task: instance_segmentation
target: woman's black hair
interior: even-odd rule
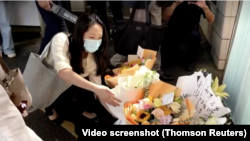
[[[73,34],[70,38],[69,36],[70,42],[69,50],[70,58],[70,63],[73,69],[73,71],[79,74],[84,74],[83,61],[86,58],[88,54],[83,47],[84,43],[83,35],[89,28],[91,26],[94,24],[98,24],[102,26],[103,32],[102,42],[98,50],[95,52],[93,54],[97,67],[96,75],[102,75],[106,72],[107,66],[107,59],[105,55],[106,49],[108,45],[108,37],[106,29],[104,23],[100,20],[98,16],[94,14],[88,15],[90,14],[85,14],[78,18],[78,19],[75,26]]]
[[[164,6],[169,7],[176,1],[170,1],[166,0],[168,1],[157,0],[156,3],[159,7],[163,7]]]

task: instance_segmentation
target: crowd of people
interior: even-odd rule
[[[105,108],[105,103],[115,106],[119,106],[120,100],[116,98],[110,89],[104,85],[102,78],[105,74],[108,68],[115,68],[127,60],[127,57],[117,53],[108,61],[105,53],[108,46],[108,42],[112,36],[107,18],[106,1],[90,1],[91,8],[96,10],[98,14],[85,14],[79,17],[72,33],[69,33],[64,19],[52,13],[51,8],[52,1],[48,1],[35,1],[39,12],[46,25],[45,33],[41,43],[39,54],[41,54],[48,43],[52,41],[50,54],[47,61],[52,65],[57,72],[60,78],[74,85],[67,90],[50,106],[46,108],[46,114],[49,118],[52,124],[56,125],[60,125],[63,120],[68,120],[74,123],[76,133],[80,132],[80,127],[86,124],[98,124],[105,120],[103,111],[109,113]],[[168,27],[166,31],[161,45],[158,52],[156,62],[153,69],[160,74],[160,78],[164,81],[168,81],[173,79],[172,74],[165,74],[164,70],[169,67],[169,61],[174,54],[181,52],[185,69],[189,71],[194,71],[196,56],[198,52],[201,38],[199,31],[199,27],[200,17],[203,16],[210,23],[214,21],[214,16],[209,7],[209,3],[204,0],[198,1],[139,1],[137,7],[134,19],[135,21],[146,22],[145,11],[145,6],[148,6],[153,26],[160,26],[164,23]],[[2,45],[3,47],[2,52],[11,58],[15,57],[13,40],[11,34],[11,30],[6,12],[4,1],[0,1],[0,28],[3,40]],[[130,13],[136,1],[109,1],[114,21],[123,20],[122,6],[130,7]],[[61,1],[53,1],[57,5],[62,6]],[[112,123],[117,119],[113,118]],[[94,13],[93,9],[91,12]]]

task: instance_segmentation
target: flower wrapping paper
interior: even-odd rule
[[[123,68],[121,72],[119,72],[121,68],[119,68],[112,70],[114,74],[120,73],[118,75],[118,76],[114,76],[107,75],[105,76],[105,80],[106,84],[112,88],[114,88],[117,84],[118,86],[118,77],[119,76],[125,76],[134,75],[136,71],[138,71],[140,68],[141,67],[137,64],[129,68],[124,69]],[[154,64],[156,60],[156,58],[157,52],[152,50],[144,49],[142,57],[145,59],[146,59],[144,65],[142,65],[151,70],[152,69]],[[127,59],[130,61],[126,63],[129,63],[134,62],[138,62],[143,59],[139,59],[137,56],[138,59],[136,60],[132,60],[138,55],[130,55],[127,57],[132,57]]]

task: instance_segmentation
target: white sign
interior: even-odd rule
[[[138,45],[137,55],[142,59],[143,58],[144,50],[144,49],[139,46]]]
[[[162,101],[162,105],[167,105],[173,103],[174,99],[174,93],[169,93],[171,94],[167,94],[163,95]]]

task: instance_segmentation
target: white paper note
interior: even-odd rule
[[[138,56],[139,55],[128,55],[128,62],[134,61],[139,59]]]
[[[190,76],[185,76],[179,77],[177,82],[176,87],[181,88],[179,89],[183,89],[182,90],[181,96],[184,98],[188,98],[192,96],[191,95],[194,89],[197,84],[197,76],[198,75],[194,74]]]
[[[144,49],[139,46],[138,45],[137,56],[138,56],[142,59],[143,58],[144,50]]]
[[[167,94],[163,95],[162,100],[162,105],[167,105],[173,103],[174,99],[174,93],[169,93],[171,94]]]
[[[203,75],[199,77],[201,78],[199,79],[197,84],[194,89],[191,95],[193,96],[190,98],[191,102],[195,104],[196,105],[198,99],[201,94],[202,94],[204,85],[205,85],[206,80],[204,76]],[[197,107],[196,108],[197,110]]]

